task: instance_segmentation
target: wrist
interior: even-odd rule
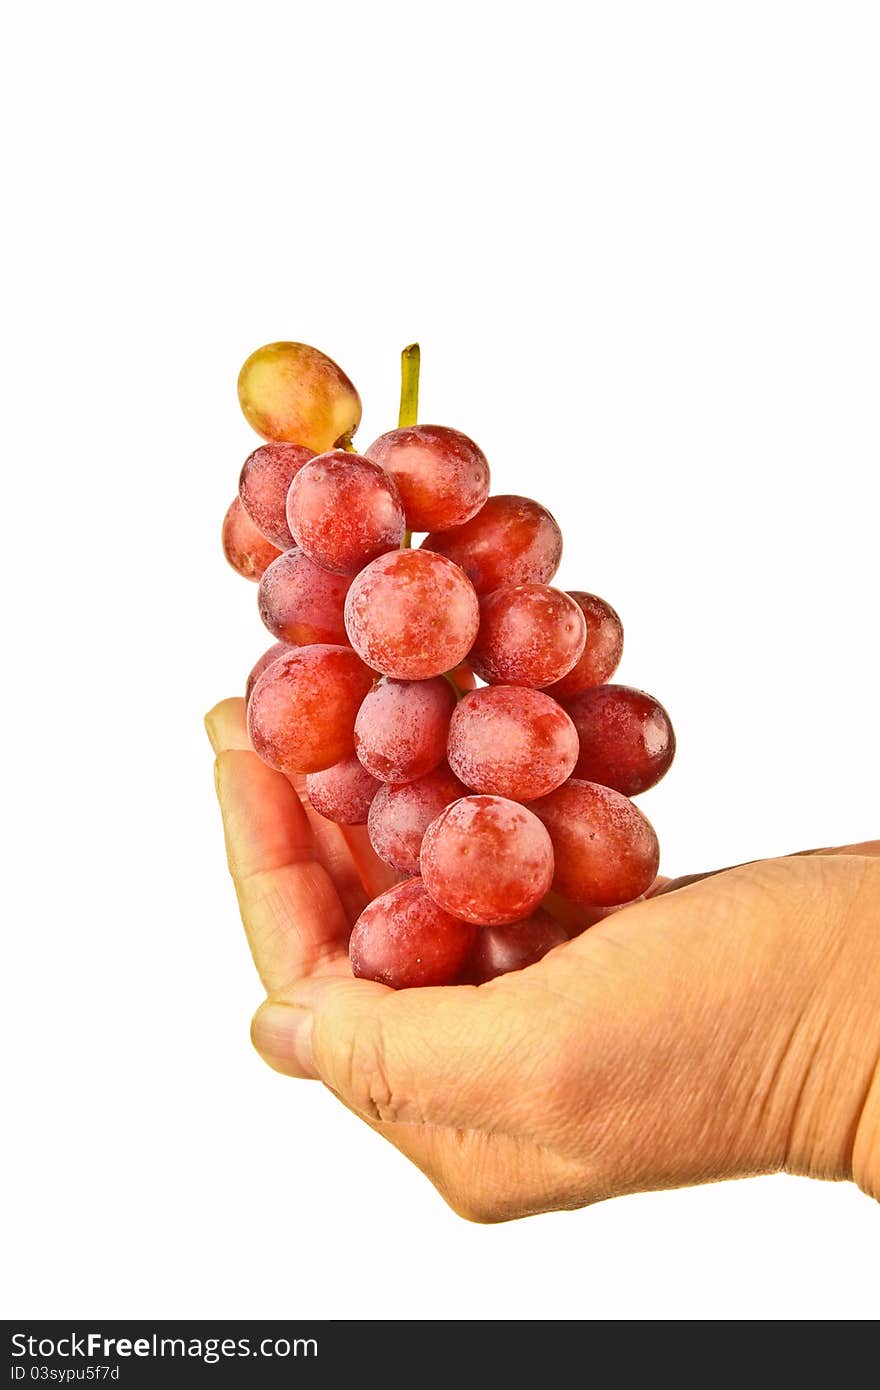
[[[865,1193],[880,1201],[880,1063],[878,1063],[868,1089],[868,1093],[857,1124],[853,1150],[853,1178]]]
[[[804,1033],[811,1040],[791,1113],[785,1166],[793,1172],[824,1178],[853,1180],[870,1195],[880,1198],[880,932],[880,860],[842,855],[826,863],[837,888],[835,920],[824,923],[828,929],[823,977],[813,996]]]

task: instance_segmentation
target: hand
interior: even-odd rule
[[[474,1220],[495,1221],[553,1209],[578,1207],[613,1195],[779,1170],[854,1181],[880,1198],[880,841],[767,861],[668,885],[656,897],[615,913],[528,969],[481,986],[395,991],[350,976],[346,947],[348,932],[364,901],[396,880],[372,853],[363,831],[333,826],[315,815],[290,783],[248,751],[242,700],[227,700],[207,716],[230,864],[253,957],[269,997],[252,1022],[253,1043],[270,1066],[290,1076],[319,1078],[349,1107],[421,1168],[456,1211]]]

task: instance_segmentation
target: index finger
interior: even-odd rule
[[[215,764],[215,785],[223,819],[228,861],[248,941],[260,978],[269,994],[282,990],[335,956],[343,957],[349,926],[342,903],[327,870],[317,860],[312,830],[296,792],[286,777],[270,768],[245,746],[227,746],[219,751]],[[220,705],[206,719],[223,718]]]

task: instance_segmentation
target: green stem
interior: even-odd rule
[[[460,701],[464,697],[464,693],[455,680],[453,672],[450,671],[443,674],[443,678],[450,684],[456,697],[456,701]]]
[[[415,343],[404,348],[401,354],[401,386],[398,428],[415,426],[418,416],[419,379],[420,371],[420,347]]]
[[[407,428],[415,425],[418,417],[419,381],[420,373],[420,346],[414,342],[403,349],[401,355],[401,383],[398,428]],[[412,530],[407,530],[403,537],[402,548],[411,548],[412,540]]]

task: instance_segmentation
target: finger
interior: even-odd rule
[[[317,857],[329,873],[342,902],[349,924],[353,925],[370,899],[350,849],[345,833],[346,828],[330,821],[318,813],[312,806],[308,797],[305,774],[298,774],[291,779],[312,831],[315,843]]]
[[[289,780],[263,763],[254,752],[233,748],[219,753],[215,765],[216,790],[223,818],[228,861],[254,962],[268,993],[283,989],[335,953],[344,952],[349,927],[344,908],[327,870],[315,858],[315,845],[308,819]]]
[[[315,841],[317,859],[327,870],[341,898],[350,925],[354,923],[367,902],[398,881],[399,876],[375,855],[364,827],[338,826],[317,813],[311,806],[307,795],[305,774],[300,774],[291,779],[306,813]],[[243,698],[230,698],[219,703],[205,718],[206,729],[216,753],[226,749],[247,749],[251,747],[246,725],[246,708]]]
[[[219,702],[205,717],[205,728],[215,753],[232,749],[248,750],[251,746],[246,726],[245,703],[242,698],[232,697]]]
[[[847,855],[869,857],[880,857],[880,841],[872,840],[843,846],[811,850],[800,852],[805,855]]]
[[[319,1077],[351,1108],[372,1124],[402,1123],[481,1128],[488,1131],[516,1123],[515,1116],[528,1111],[527,1098],[519,1094],[510,1057],[534,1052],[535,1040],[527,1041],[528,1009],[505,1009],[498,990],[461,987],[427,988],[395,992],[375,983],[349,978],[302,981],[280,1001],[269,1002],[258,1011],[251,1026],[254,1045],[270,1066],[289,1075]]]
[[[313,810],[305,795],[305,775],[291,779],[305,811],[314,838],[315,856],[328,872],[340,896],[349,924],[353,925],[368,900],[342,830]],[[245,701],[240,698],[229,698],[216,705],[204,719],[209,738],[216,753],[227,750],[249,750],[251,746],[247,730]]]
[[[880,841],[867,841],[859,843],[841,846],[817,848],[797,852],[782,857],[843,856],[852,856],[875,857],[880,856]],[[744,863],[695,874],[682,876],[666,881],[664,885],[658,889],[653,889],[648,893],[650,897],[666,895],[711,877],[728,872],[732,869],[745,867],[760,861],[745,861]]]

